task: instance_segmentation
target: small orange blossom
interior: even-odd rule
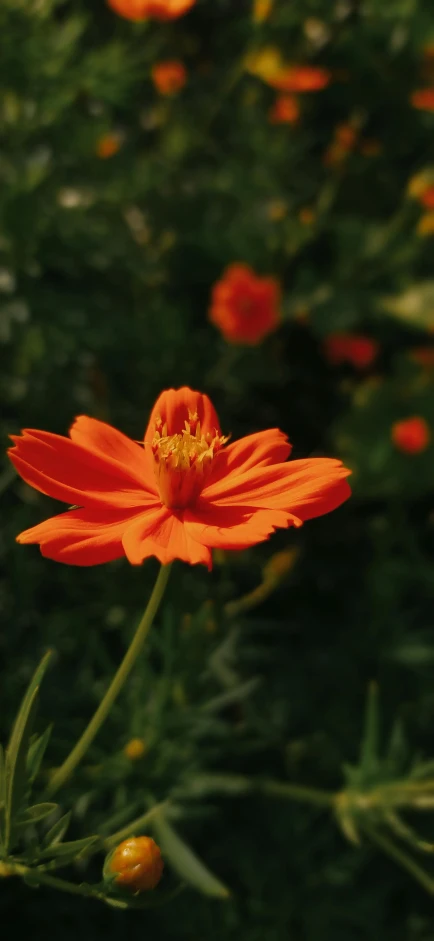
[[[434,111],[434,87],[428,87],[426,88],[420,89],[413,92],[410,98],[410,101],[413,107],[419,110],[424,110],[432,112]]]
[[[97,156],[101,159],[107,159],[115,155],[119,150],[123,141],[119,134],[111,132],[104,135],[97,140],[96,151]]]
[[[377,342],[371,338],[363,335],[350,334],[344,333],[336,333],[328,335],[324,343],[324,350],[326,357],[332,365],[348,362],[357,369],[364,369],[370,366],[377,356],[379,351],[379,346]]]
[[[67,437],[26,428],[21,436],[11,436],[14,443],[8,454],[18,473],[31,486],[50,497],[75,505],[69,510],[21,533],[16,539],[22,544],[38,543],[44,557],[71,564],[90,566],[126,556],[130,563],[137,566],[148,556],[155,556],[165,565],[176,559],[212,567],[211,548],[242,550],[267,539],[277,527],[300,526],[304,521],[333,510],[348,498],[351,492],[345,479],[350,472],[336,459],[316,458],[286,462],[291,449],[285,435],[277,429],[257,432],[231,444],[221,432],[217,415],[208,396],[185,387],[162,392],[152,410],[142,446],[102,421],[85,416],[77,417]]]
[[[153,66],[151,72],[152,80],[156,89],[160,94],[169,96],[177,94],[184,86],[187,80],[187,72],[183,63],[178,60],[171,60],[158,63]]]
[[[227,341],[252,345],[260,343],[268,333],[276,329],[280,321],[280,305],[281,295],[279,283],[274,277],[259,277],[248,264],[234,263],[226,268],[221,279],[213,286],[209,318],[220,330]]]
[[[187,13],[195,4],[197,0],[107,0],[109,6],[117,13],[127,19],[138,21],[146,19],[167,20],[175,19]]]
[[[298,121],[300,114],[300,107],[297,99],[294,95],[288,94],[281,94],[276,98],[274,103],[268,113],[268,121],[273,124],[290,123],[292,124]]]
[[[423,452],[428,446],[431,437],[429,427],[425,419],[419,416],[415,416],[410,418],[395,422],[392,427],[391,432],[392,441],[397,449],[405,453],[414,455]]]

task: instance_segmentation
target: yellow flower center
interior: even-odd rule
[[[195,502],[210,472],[215,455],[229,438],[219,435],[217,429],[212,432],[203,433],[198,416],[189,411],[188,418],[181,433],[171,435],[167,435],[167,424],[163,424],[161,418],[157,418],[155,425],[155,432],[152,444],[152,449],[155,465],[155,475],[162,503],[171,508],[183,508]]]

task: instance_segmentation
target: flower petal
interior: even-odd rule
[[[162,564],[167,564],[177,559],[193,564],[205,564],[210,569],[212,565],[210,551],[194,540],[189,533],[184,525],[181,513],[175,513],[166,507],[160,507],[160,509],[147,512],[129,526],[123,537],[123,546],[128,559],[133,564],[139,564],[146,558],[150,556],[156,556]]]
[[[136,476],[120,463],[81,446],[68,438],[47,432],[25,429],[21,436],[11,436],[15,446],[7,452],[16,469],[25,481],[39,491],[64,502],[95,507],[102,505],[116,507],[138,507],[156,502],[158,498],[147,486],[145,477],[141,485]]]
[[[264,508],[283,509],[304,521],[335,509],[350,496],[351,491],[345,479],[351,472],[338,460],[325,458],[312,458],[250,470],[238,475],[233,474],[228,479],[223,477],[203,490],[202,497],[204,501],[222,506],[243,505]]]
[[[132,478],[141,486],[145,485],[148,490],[157,494],[154,475],[149,475],[149,467],[143,447],[110,425],[99,420],[82,415],[77,417],[70,429],[69,434],[72,441],[101,458],[108,464],[112,465],[115,471],[124,473]]]
[[[209,481],[208,486],[213,482],[224,475],[244,473],[253,468],[258,468],[284,462],[291,452],[291,446],[285,434],[276,428],[255,433],[244,437],[223,448],[217,455],[215,461],[215,468]]]
[[[155,423],[158,417],[162,420],[163,424],[167,423],[167,434],[171,435],[183,432],[189,412],[197,413],[203,433],[216,431],[220,435],[220,427],[217,414],[208,396],[190,389],[189,387],[183,387],[179,389],[170,389],[163,392],[157,400],[152,410],[145,436],[145,442],[148,444],[152,443],[155,431]]]
[[[39,544],[43,556],[60,562],[82,566],[96,565],[119,558],[125,555],[122,543],[122,536],[132,516],[125,517],[125,511],[111,512],[104,510],[73,510],[49,519],[21,533],[17,538],[18,542],[24,544]]]
[[[276,528],[286,528],[291,525],[300,525],[300,521],[283,510],[275,509],[258,509],[254,507],[238,506],[211,506],[200,502],[195,508],[184,512],[184,521],[188,534],[202,545],[215,548],[241,550],[268,539]]]

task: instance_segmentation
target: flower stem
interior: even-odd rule
[[[434,879],[414,860],[409,856],[391,840],[375,828],[364,823],[363,828],[365,832],[370,838],[375,843],[391,858],[399,865],[407,871],[431,896],[434,895]]]
[[[65,761],[54,773],[48,787],[48,794],[53,796],[71,775],[91,744],[109,713],[112,706],[130,673],[141,650],[163,596],[168,581],[170,570],[170,565],[161,567],[155,585],[144,613],[129,647],[112,681],[89,724]]]
[[[260,783],[259,787],[261,792],[270,796],[314,804],[321,806],[332,808],[335,802],[336,797],[335,793],[305,786],[292,784],[284,782],[270,781],[265,781]]]

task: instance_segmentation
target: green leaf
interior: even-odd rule
[[[43,843],[44,848],[52,848],[61,842],[68,828],[72,813],[73,812],[69,811],[61,817],[60,817],[47,833],[44,838]]]
[[[51,657],[51,651],[48,651],[42,660],[34,674],[23,699],[14,724],[6,753],[5,766],[6,789],[5,800],[5,846],[7,851],[9,847],[14,816],[23,799],[27,785],[26,764],[26,758],[31,731],[36,709],[39,686]]]
[[[379,718],[378,695],[378,687],[376,683],[371,683],[369,687],[366,706],[364,730],[360,751],[359,766],[364,780],[370,783],[378,772],[379,764]]]
[[[215,877],[180,837],[160,812],[151,822],[163,854],[181,878],[203,894],[218,898],[227,898],[230,894],[226,886]]]
[[[26,825],[33,824],[42,820],[51,815],[58,807],[57,803],[46,802],[36,804],[27,808],[17,821],[19,825]]]
[[[59,861],[62,865],[66,865],[75,860],[83,858],[90,847],[95,847],[96,843],[100,842],[100,836],[92,836],[77,840],[64,843],[58,843],[42,849],[40,853],[40,858],[46,858],[51,857]]]
[[[35,739],[30,746],[28,751],[27,758],[26,767],[28,779],[31,784],[33,783],[39,771],[45,751],[49,741],[52,729],[50,725],[43,734]]]

